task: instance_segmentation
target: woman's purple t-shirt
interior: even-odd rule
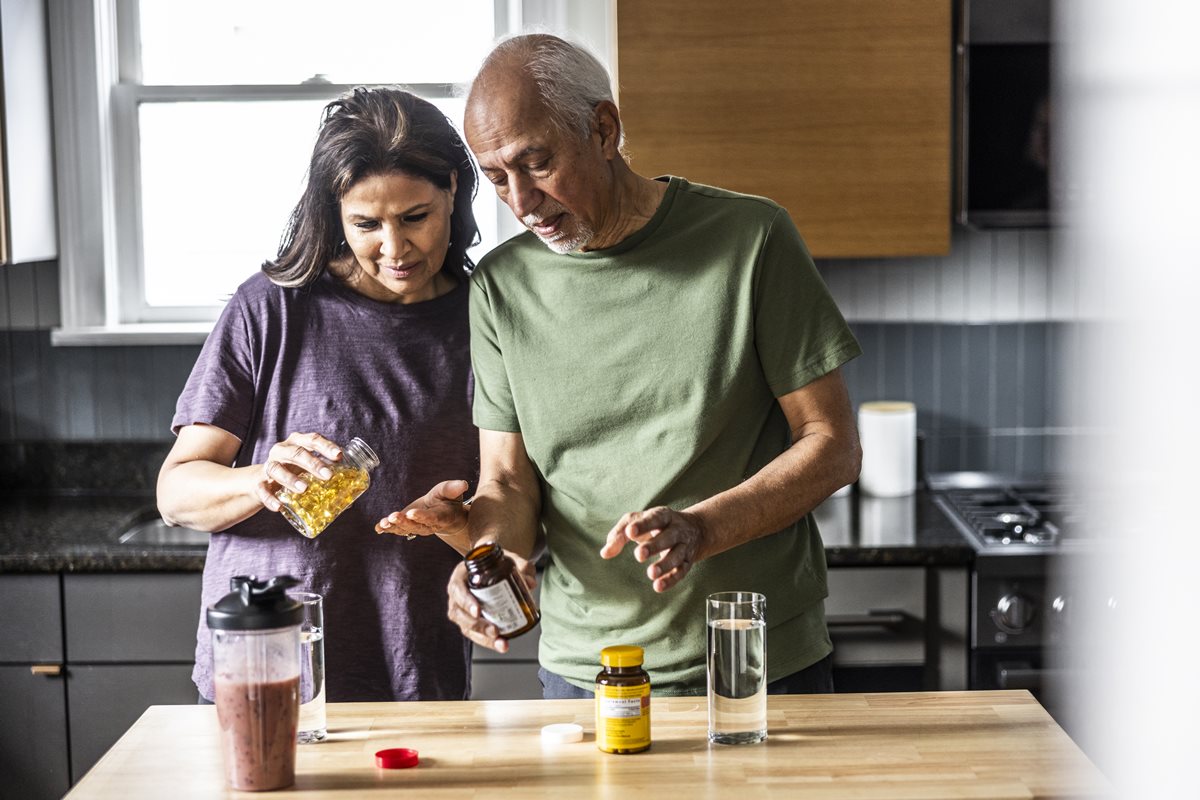
[[[374,523],[447,479],[477,480],[479,435],[471,420],[472,381],[469,356],[468,293],[465,280],[444,296],[414,304],[387,304],[363,297],[327,274],[305,289],[280,288],[260,272],[238,288],[209,336],[178,401],[172,430],[200,422],[227,430],[243,442],[234,466],[265,463],[270,447],[294,432],[316,432],[342,445],[358,435],[380,456],[368,490],[315,540],[303,537],[279,515],[265,510],[211,538],[203,575],[203,593],[193,678],[201,694],[212,699],[211,642],[203,611],[228,591],[230,576],[293,574],[303,588],[323,594],[328,701],[376,701],[466,698],[469,694],[470,644],[446,617],[446,584],[461,556],[435,537],[406,538],[373,532]]]

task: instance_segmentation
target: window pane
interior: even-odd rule
[[[139,10],[142,81],[149,85],[209,85],[298,84],[318,74],[335,83],[457,83],[469,81],[495,37],[494,0],[444,0],[416,2],[393,0],[253,0],[212,0],[189,4],[178,0],[141,0]]]
[[[199,306],[219,303],[276,252],[286,221],[301,192],[324,101],[144,103],[140,108],[142,239],[145,303],[150,306]],[[474,206],[484,242],[470,253],[476,259],[496,243],[497,209],[494,192],[488,187],[480,190]],[[460,129],[464,102],[458,98],[434,101]]]

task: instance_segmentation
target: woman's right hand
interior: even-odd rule
[[[301,476],[304,471],[326,480],[333,475],[327,464],[317,454],[330,461],[339,461],[342,455],[342,448],[322,435],[315,433],[292,433],[283,441],[272,446],[256,482],[252,488],[252,493],[265,508],[277,513],[282,506],[274,493],[283,487],[299,494],[308,486]]]

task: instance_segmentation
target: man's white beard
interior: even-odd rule
[[[534,233],[548,248],[557,253],[563,254],[581,249],[591,242],[595,236],[595,232],[592,228],[577,217],[570,215],[569,220],[573,223],[574,231],[569,231],[561,229],[551,238],[546,238]],[[526,227],[532,230],[533,226],[545,220],[566,212],[565,208],[555,202],[538,209],[538,213],[527,215],[520,220]]]
[[[556,238],[550,239],[539,237],[546,246],[557,253],[563,254],[576,251],[586,246],[594,237],[594,232],[588,226],[577,223],[575,230],[571,235],[560,231]]]

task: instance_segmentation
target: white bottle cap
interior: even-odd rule
[[[557,723],[547,725],[541,728],[541,738],[544,743],[570,743],[582,741],[583,735],[583,729],[580,725],[573,723]]]

